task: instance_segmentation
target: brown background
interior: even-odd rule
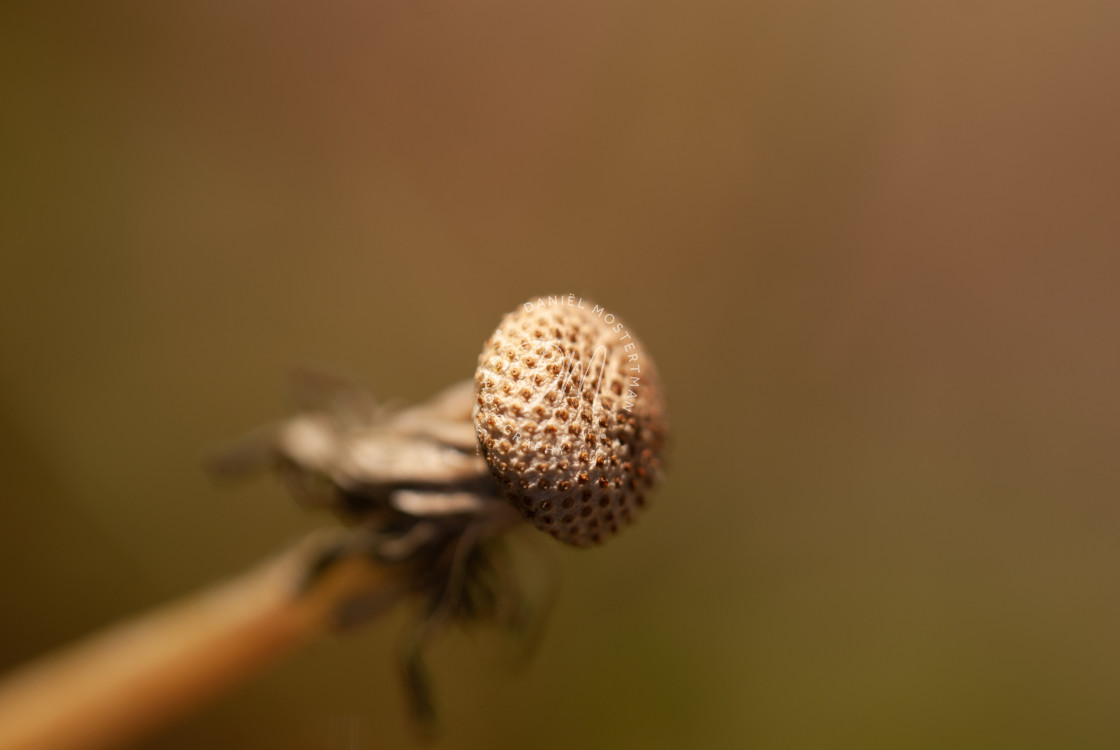
[[[412,401],[472,372],[478,348],[502,314],[530,295],[571,292],[609,305],[651,348],[667,382],[676,437],[670,481],[637,527],[598,551],[555,550],[566,581],[539,656],[522,674],[505,670],[495,636],[450,636],[433,653],[449,748],[1115,747],[1120,741],[1120,426],[1120,145],[1120,3],[963,0],[935,3],[730,2],[353,0],[331,3],[42,4],[3,11],[0,438],[0,666],[11,666],[102,625],[235,572],[317,524],[268,481],[231,491],[213,487],[199,468],[206,449],[284,411],[284,372],[295,363],[325,364],[357,374],[385,397]],[[209,710],[153,739],[146,747],[374,748],[412,744],[391,660],[403,613],[352,636],[311,647]]]

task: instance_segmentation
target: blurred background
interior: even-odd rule
[[[0,248],[0,667],[9,668],[102,626],[235,573],[325,522],[298,509],[275,482],[216,488],[200,469],[207,450],[287,411],[285,373],[303,363],[350,372],[384,398],[412,402],[472,373],[479,348],[502,314],[537,294],[577,293],[619,313],[656,356],[667,384],[675,441],[669,480],[635,528],[599,550],[553,549],[565,581],[537,658],[519,673],[505,668],[497,635],[448,636],[431,653],[448,748],[1116,747],[1120,688],[1120,143],[1120,3],[965,0],[931,4],[759,0],[739,2],[349,0],[345,2],[6,4],[0,25],[3,92]],[[393,662],[405,616],[397,612],[358,633],[316,644],[143,746],[158,750],[212,746],[339,749],[414,746]]]

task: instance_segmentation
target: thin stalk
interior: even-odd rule
[[[337,614],[347,601],[378,596],[395,597],[400,571],[378,567],[367,559],[342,559],[305,591],[300,590],[308,572],[308,553],[316,547],[314,537],[248,572],[120,624],[27,666],[0,683],[0,750],[91,750],[114,747],[140,738],[215,697],[334,626]]]

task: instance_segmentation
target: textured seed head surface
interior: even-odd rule
[[[590,546],[606,540],[627,524],[647,502],[648,492],[663,472],[662,454],[667,430],[663,395],[655,364],[628,327],[611,312],[587,300],[571,295],[531,299],[504,317],[483,348],[476,373],[476,403],[473,416],[481,450],[501,488],[526,519],[563,542],[579,546]]]

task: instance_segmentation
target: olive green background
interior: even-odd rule
[[[1115,747],[1120,741],[1120,293],[1120,3],[1079,1],[758,2],[352,0],[320,3],[43,3],[2,10],[3,115],[0,244],[0,666],[10,667],[101,626],[235,573],[329,519],[305,514],[271,481],[216,488],[200,470],[207,449],[285,412],[285,374],[293,364],[321,365],[355,374],[385,399],[417,400],[472,372],[479,347],[503,313],[536,294],[577,293],[621,315],[661,364],[675,433],[669,480],[635,528],[592,552],[548,546],[565,580],[537,658],[520,671],[506,669],[501,640],[484,632],[447,637],[432,653],[448,748],[680,748]],[[356,634],[314,645],[143,746],[342,749],[413,746],[392,658],[406,615],[397,612]]]

